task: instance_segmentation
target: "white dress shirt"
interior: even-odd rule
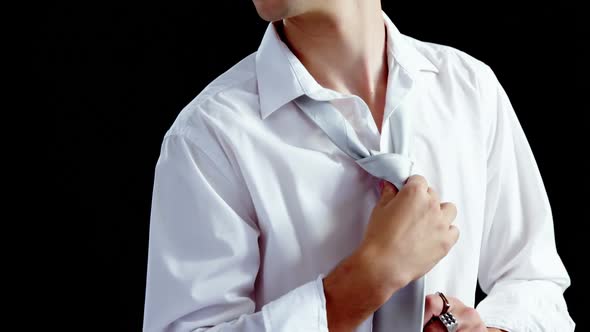
[[[404,69],[417,81],[403,102],[414,114],[413,158],[441,200],[456,203],[458,213],[454,222],[462,234],[453,249],[425,277],[426,294],[441,291],[473,307],[477,280],[488,295],[476,308],[486,325],[512,331],[573,331],[574,327],[562,294],[571,281],[556,251],[551,209],[540,173],[524,133],[507,96],[491,69],[486,64],[452,47],[420,41],[400,33],[384,12],[387,35],[389,74],[382,136],[366,104],[357,96],[343,94],[320,86],[277,34],[275,25],[270,22],[259,48],[213,81],[183,109],[164,137],[155,171],[151,217],[144,331],[327,331],[327,316],[322,278],[357,247],[378,197],[377,180],[331,142],[329,138],[291,101],[304,93],[317,100],[330,100],[352,125],[367,148],[383,151],[389,150],[388,112],[398,101],[394,71]],[[371,332],[372,315],[356,331]]]

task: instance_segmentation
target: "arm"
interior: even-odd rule
[[[399,191],[389,182],[385,181],[380,198],[372,212],[362,242],[352,255],[346,258],[332,270],[324,280],[324,289],[327,301],[329,331],[347,332],[352,331],[392,296],[397,291],[432,268],[442,257],[446,256],[459,237],[458,229],[450,223],[456,218],[456,209],[453,203],[448,202],[440,203],[438,196],[428,185],[426,179],[420,175],[412,175],[407,180],[403,188]]]
[[[255,312],[254,284],[259,266],[258,230],[254,209],[243,183],[221,151],[212,144],[202,144],[208,147],[207,151],[184,136],[166,135],[156,167],[152,201],[146,294],[143,330],[147,332],[208,331],[327,331],[325,303],[322,287],[322,275],[294,289],[262,307],[261,311]]]
[[[485,65],[483,77],[480,82],[481,97],[490,128],[487,138],[488,154],[488,170],[484,228],[479,273],[479,281],[483,291],[489,295],[476,307],[487,326],[503,329],[511,332],[528,331],[573,331],[575,324],[569,316],[563,293],[570,284],[570,279],[556,250],[551,209],[541,176],[531,149],[506,93],[489,67]]]

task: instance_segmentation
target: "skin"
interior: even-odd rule
[[[384,182],[381,196],[373,210],[362,242],[352,254],[340,262],[323,280],[330,331],[352,331],[373,313],[397,291],[433,268],[451,249],[458,239],[459,231],[452,223],[457,213],[455,205],[450,202],[440,202],[438,195],[428,185],[427,179],[419,175],[409,177],[401,192],[389,182]],[[380,132],[383,116],[388,72],[386,50],[386,32],[379,0],[253,0],[258,14],[265,20],[275,22],[283,40],[303,64],[318,83],[325,87],[342,93],[357,95],[365,101]],[[494,328],[486,328],[475,309],[466,306],[455,297],[447,295],[451,305],[451,311],[460,322],[459,331],[502,331]],[[432,317],[440,313],[443,303],[438,295],[431,294],[426,297],[425,320],[425,331],[447,331],[439,322],[428,323]]]
[[[380,132],[382,122],[387,80],[387,58],[385,46],[386,34],[379,1],[333,0],[312,1],[308,0],[253,0],[260,16],[265,19],[278,20],[279,26],[284,32],[284,41],[321,86],[344,93],[357,95],[362,98],[370,109],[376,124]]]

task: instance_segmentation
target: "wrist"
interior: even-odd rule
[[[376,276],[373,270],[371,258],[366,252],[357,250],[351,255],[342,260],[323,280],[323,284],[326,301],[326,308],[328,317],[328,327],[330,331],[352,331],[361,323],[365,320],[387,300],[393,294],[393,290],[385,283],[380,281]]]
[[[394,293],[405,286],[413,280],[401,265],[399,265],[394,257],[386,256],[383,255],[384,250],[373,245],[360,245],[353,255],[360,263],[363,267],[371,284],[378,285],[374,292],[384,293],[386,297],[385,302]]]

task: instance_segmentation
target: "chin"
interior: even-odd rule
[[[259,16],[264,20],[270,22],[280,20],[294,15],[297,14],[293,12],[293,7],[297,1],[289,0],[253,0],[256,9]]]

